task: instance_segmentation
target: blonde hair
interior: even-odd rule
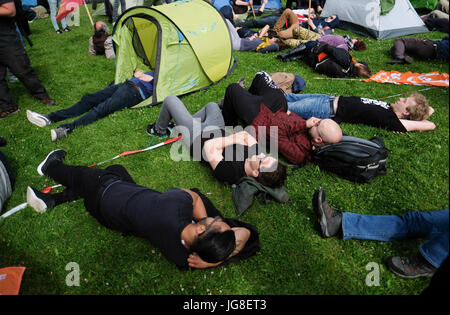
[[[429,116],[430,107],[428,101],[425,96],[415,91],[411,93],[410,97],[413,97],[415,101],[415,105],[406,107],[408,112],[409,112],[409,118],[410,120],[421,121],[427,119]]]

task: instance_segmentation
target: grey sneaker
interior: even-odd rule
[[[29,186],[27,188],[27,202],[30,207],[31,207],[36,211],[40,213],[44,213],[47,209],[51,209],[55,206],[55,202],[51,195],[46,194],[35,189]]]
[[[61,149],[56,149],[58,150],[51,151],[46,157],[39,165],[37,169],[38,174],[42,176],[45,174],[47,168],[50,163],[56,160],[61,162],[64,160],[66,153],[65,151]]]
[[[29,121],[31,123],[39,127],[44,127],[51,124],[51,121],[45,116],[35,112],[28,110],[26,112],[27,118]]]
[[[390,271],[399,277],[405,279],[412,279],[420,277],[429,277],[433,276],[437,269],[433,266],[420,254],[417,254],[412,256],[406,257],[391,257],[387,259],[386,264]]]
[[[317,215],[323,237],[330,237],[335,235],[341,230],[342,222],[342,214],[340,211],[332,209],[328,203],[323,189],[319,189],[314,193],[313,200],[313,206],[315,211]]]
[[[51,140],[54,142],[64,137],[66,137],[69,129],[63,128],[64,127],[59,127],[56,129],[52,129],[51,132]]]

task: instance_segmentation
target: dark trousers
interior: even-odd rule
[[[47,116],[52,122],[56,122],[70,118],[76,117],[86,113],[86,114],[71,123],[63,124],[59,126],[67,129],[71,131],[77,127],[87,125],[116,111],[133,106],[142,101],[142,97],[137,89],[128,83],[120,83],[120,84],[109,86],[102,90],[95,93],[84,95],[80,101],[71,107],[48,114]]]
[[[6,68],[8,68],[24,85],[33,97],[39,100],[47,99],[49,97],[45,89],[42,85],[35,71],[31,66],[30,61],[26,52],[20,41],[19,37],[17,35],[17,40],[13,40],[7,44],[2,41],[0,43],[0,110],[7,110],[17,106],[11,98],[7,82],[5,78],[6,76]]]
[[[99,204],[102,193],[109,183],[115,180],[120,180],[135,183],[131,176],[123,166],[119,165],[112,165],[104,169],[99,169],[82,166],[74,166],[66,165],[60,162],[56,161],[48,165],[45,174],[56,182],[66,187],[66,190],[61,193],[51,195],[55,201],[55,205],[83,198],[85,206],[88,212],[102,224],[107,226],[99,212]]]
[[[245,126],[250,125],[252,121],[256,118],[260,111],[260,106],[264,99],[262,96],[252,94],[237,83],[233,83],[228,86],[225,93],[224,101],[223,106],[222,113],[224,120],[226,126],[237,126],[240,120],[244,121]]]
[[[415,57],[419,59],[432,59],[436,58],[436,50],[434,46],[434,42],[428,39],[410,38],[401,38],[395,40],[391,53],[394,58],[400,59],[404,59],[406,54],[410,56]]]

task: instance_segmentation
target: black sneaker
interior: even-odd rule
[[[71,30],[71,29],[67,27],[65,28],[64,29],[65,32],[70,32]]]
[[[62,31],[58,29],[57,31],[56,29],[56,34],[62,34]]]
[[[16,106],[14,106],[6,110],[0,112],[0,120],[1,120],[9,116],[18,112],[19,110],[20,109]]]
[[[58,161],[62,162],[64,160],[66,153],[65,151],[61,149],[56,149],[58,150],[51,151],[47,156],[39,165],[37,168],[37,171],[42,177],[45,173],[47,168],[50,163],[54,161]]]
[[[155,127],[155,123],[153,124],[151,124],[147,125],[146,130],[149,135],[157,136],[161,138],[168,137],[170,134],[170,129],[169,131],[170,125],[169,127],[164,134],[158,132]]]
[[[31,207],[36,211],[40,213],[44,213],[47,209],[51,209],[55,206],[55,202],[51,195],[46,194],[35,189],[29,186],[27,188],[27,202],[30,207]]]
[[[391,257],[387,259],[386,264],[389,270],[399,277],[405,279],[412,279],[420,277],[429,277],[433,276],[437,269],[433,266],[420,254],[417,254],[412,256],[406,257]]]
[[[323,238],[324,237],[330,237],[335,235],[341,230],[342,220],[342,214],[340,211],[332,209],[328,203],[326,199],[325,192],[323,189],[319,189],[314,193],[313,200],[313,206],[318,218],[318,221],[320,225]]]

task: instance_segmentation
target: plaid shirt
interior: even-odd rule
[[[292,163],[297,164],[302,164],[311,161],[311,145],[306,126],[306,120],[293,113],[288,114],[280,109],[274,113],[267,108],[264,104],[261,104],[259,113],[252,123],[252,126],[255,127],[256,133],[256,139],[258,139],[258,126],[266,126],[265,133],[271,137],[266,137],[267,142],[276,135],[270,135],[270,126],[278,126],[278,149],[280,153]]]

